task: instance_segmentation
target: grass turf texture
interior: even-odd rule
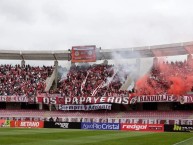
[[[161,133],[143,132],[109,131],[87,130],[80,130],[58,129],[30,129],[10,128],[0,128],[0,145],[174,145],[172,144],[181,145],[193,145],[193,133],[171,133],[167,132]]]

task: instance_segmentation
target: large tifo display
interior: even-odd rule
[[[96,46],[92,45],[90,46],[73,46],[71,52],[71,61],[75,63],[78,62],[95,62],[96,60],[96,50],[95,52]]]

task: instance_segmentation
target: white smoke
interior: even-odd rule
[[[60,82],[65,80],[66,78],[67,80],[67,76],[70,70],[71,64],[70,62],[64,62],[66,63],[62,62],[60,62],[65,64],[60,64],[62,65],[58,66],[58,76],[60,80],[59,79]]]
[[[58,72],[60,80],[59,81],[61,82],[65,80],[66,78],[67,80],[67,75],[69,71],[66,67],[59,67],[58,70]]]
[[[113,54],[111,55],[113,60],[112,61],[114,65],[114,67],[118,69],[118,70],[117,74],[119,78],[122,82],[125,81],[125,75],[127,74],[132,76],[130,77],[132,77],[136,78],[137,76],[137,68],[135,59],[133,59],[131,58],[138,58],[140,57],[139,54],[133,52],[129,53],[125,51],[125,52],[120,53],[118,52],[111,53]],[[127,58],[130,57],[131,59],[124,59]]]
[[[114,68],[118,69],[118,70],[117,74],[120,81],[124,84],[128,76],[130,78],[131,82],[130,86],[129,86],[128,90],[132,90],[130,89],[133,88],[135,83],[134,82],[142,75],[143,75],[149,71],[153,64],[148,62],[147,65],[144,60],[139,53],[132,51],[131,52],[127,51],[123,51],[121,52],[116,52],[112,53],[112,63],[114,64]],[[140,63],[137,63],[137,59],[141,60],[140,61]]]

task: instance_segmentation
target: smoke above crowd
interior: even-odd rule
[[[141,57],[139,53],[131,51],[132,52],[124,51],[115,51],[111,53],[111,60],[105,60],[105,57],[102,64],[100,60],[100,63],[98,61],[94,63],[80,63],[72,64],[78,66],[79,68],[83,67],[85,68],[89,68],[90,65],[94,65],[101,64],[100,65],[104,64],[107,65],[111,65],[111,66],[108,71],[113,71],[113,75],[111,77],[107,77],[106,80],[106,81],[102,87],[107,86],[111,83],[116,82],[118,79],[122,85],[123,84],[128,83],[125,81],[129,81],[127,86],[122,89],[123,90],[133,90],[136,80],[139,78],[140,74],[140,68],[142,68],[142,71],[146,73],[147,72],[149,71],[151,67],[150,66],[146,67],[143,66],[146,66],[142,60],[139,64],[136,59],[136,58],[140,59]],[[67,79],[67,76],[70,71],[70,69],[71,65],[68,70],[66,67],[59,67],[58,71],[59,73],[60,82],[65,81],[63,80]],[[142,65],[140,64],[141,62],[142,64]]]
[[[137,80],[136,84],[137,94],[142,95],[147,95],[164,94],[168,94],[181,95],[186,94],[186,93],[191,91],[193,87],[193,64],[192,57],[187,58],[189,59],[183,61],[167,62],[167,60],[160,59],[162,61],[154,60],[154,64],[151,69],[148,73]]]
[[[138,95],[150,95],[165,94],[169,94],[182,95],[193,90],[193,61],[191,55],[188,56],[187,60],[181,61],[167,61],[167,59],[161,58],[157,58],[157,57],[153,59],[153,64],[149,63],[146,64],[143,58],[138,53],[130,52],[132,53],[116,52],[116,51],[111,54],[111,60],[104,60],[104,64],[113,65],[109,69],[113,70],[112,76],[106,78],[106,82],[104,82],[103,87],[108,85],[119,80],[122,85],[127,84],[122,90],[131,90],[135,87],[135,93]],[[59,68],[58,71],[60,75],[61,81],[66,80],[70,69],[63,68]],[[77,63],[76,66],[87,68],[91,65],[97,65],[97,63],[92,64],[90,63]],[[140,72],[141,72],[145,73],[142,76]],[[148,67],[145,66],[148,64]]]
[[[114,67],[118,69],[117,74],[122,81],[125,80],[124,75],[125,74],[129,75],[130,76],[134,79],[136,79],[138,76],[136,72],[137,72],[137,68],[136,59],[128,59],[128,57],[133,58],[140,58],[140,55],[138,53],[134,52],[136,53],[131,52],[133,53],[116,52],[116,51],[111,54],[112,59],[112,63],[114,66]]]

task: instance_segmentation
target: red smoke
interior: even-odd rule
[[[184,62],[180,62],[164,63],[163,62],[159,63],[155,63],[150,72],[141,78],[136,82],[136,86],[137,94],[140,95],[149,95],[166,94],[170,94],[181,95],[185,94],[191,90],[193,86],[193,59],[191,58]]]

